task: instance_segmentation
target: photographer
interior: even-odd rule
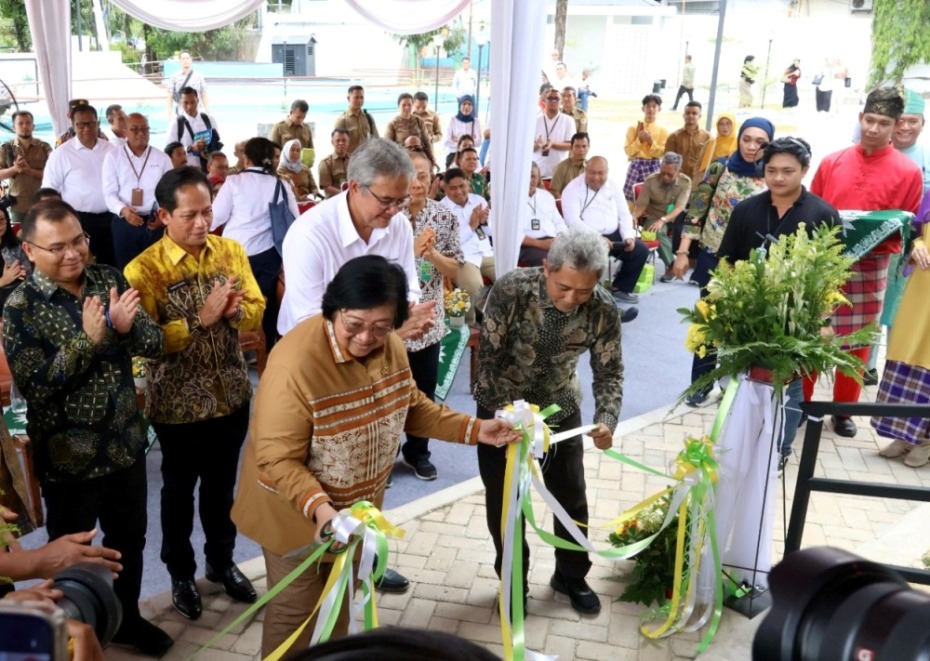
[[[70,661],[103,661],[105,656],[93,628],[89,625],[70,618],[67,622],[67,634],[69,638]],[[4,600],[37,606],[43,609],[52,609],[57,608],[56,603],[63,595],[62,591],[52,587],[52,580],[46,580],[40,584],[28,589],[13,592],[5,596]]]

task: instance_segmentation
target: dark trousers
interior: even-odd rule
[[[139,603],[143,566],[143,551],[145,546],[147,521],[147,480],[145,459],[141,458],[130,467],[104,476],[77,482],[55,483],[43,481],[42,490],[47,511],[46,524],[49,539],[54,540],[68,534],[93,530],[99,524],[104,537],[95,541],[120,552],[123,569],[114,583],[114,590],[122,605],[124,623],[139,618]]]
[[[418,389],[435,402],[435,392],[437,381],[441,342],[437,342],[418,351],[412,352],[408,351],[408,357],[412,375]],[[421,459],[428,459],[431,455],[428,449],[428,438],[420,437],[407,433],[407,439],[402,448],[403,456],[408,463],[412,464]]]
[[[161,557],[173,579],[183,580],[194,577],[196,570],[194,551],[190,541],[193,528],[194,504],[194,489],[199,478],[199,513],[206,539],[204,550],[207,562],[215,572],[223,571],[231,565],[237,530],[230,517],[238,469],[239,454],[248,428],[249,408],[247,404],[231,414],[202,421],[179,424],[154,423],[162,451],[161,525],[163,535]]]
[[[112,221],[113,214],[109,212],[93,213],[77,211],[77,215],[83,230],[90,238],[89,248],[97,263],[115,266],[115,256],[113,248]]]
[[[621,266],[614,277],[613,282],[613,288],[626,293],[632,293],[641,272],[649,257],[649,249],[641,240],[636,239],[632,251],[627,252],[623,243],[623,238],[618,230],[608,235],[604,236],[615,243],[615,247],[609,251],[610,256],[621,261]]]
[[[543,480],[546,486],[575,522],[587,525],[588,521],[588,511],[583,463],[583,439],[579,436],[554,445],[541,461]],[[479,472],[486,491],[486,512],[488,528],[496,549],[495,570],[500,577],[502,562],[502,540],[501,521],[506,463],[506,447],[496,447],[482,444],[477,447]],[[562,575],[569,578],[585,578],[592,564],[586,552],[555,549],[556,570]],[[581,415],[578,411],[559,424],[563,430],[581,426]],[[554,528],[555,535],[568,541],[574,541],[559,521],[555,519]],[[525,579],[529,566],[529,548],[525,540],[525,529],[523,533],[523,566]],[[478,405],[476,416],[481,419],[492,419],[495,413]],[[587,537],[587,527],[581,526],[581,530]]]
[[[266,299],[266,305],[263,315],[262,326],[266,339],[266,348],[269,352],[275,343],[277,336],[277,320],[279,312],[279,305],[277,301],[277,284],[282,264],[282,257],[273,246],[268,250],[248,258],[254,276],[259,286],[261,292]]]
[[[164,233],[164,227],[152,230],[147,223],[140,226],[134,226],[121,217],[114,214],[112,218],[111,227],[115,265],[120,271],[137,256],[160,239]]]
[[[697,282],[700,287],[700,298],[706,297],[708,292],[706,288],[713,272],[719,263],[719,257],[703,248],[698,254],[696,265],[692,273],[691,280]],[[716,353],[708,351],[703,359],[696,352],[693,356],[691,383],[693,383],[706,374],[714,370],[716,366]]]
[[[681,98],[687,93],[689,103],[693,101],[693,88],[688,88],[684,86],[680,86],[678,90],[674,104],[671,110],[677,110],[678,104]]]
[[[542,261],[548,257],[548,250],[540,249],[542,248],[521,246],[518,261],[520,266],[527,267],[535,267],[542,266]]]
[[[828,91],[821,91],[818,87],[815,92],[816,107],[817,111],[830,112],[832,101],[832,90]]]

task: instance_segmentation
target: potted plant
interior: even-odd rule
[[[460,288],[456,288],[451,290],[447,290],[445,294],[445,313],[449,320],[449,324],[451,328],[462,328],[465,324],[465,317],[471,306],[469,294]]]

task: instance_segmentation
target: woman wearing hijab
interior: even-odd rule
[[[281,159],[276,171],[278,176],[289,183],[297,200],[301,202],[321,197],[320,192],[310,169],[301,162],[301,151],[302,145],[299,139],[293,139],[285,143],[281,155]]]
[[[699,167],[697,171],[702,178],[706,177],[710,164],[722,158],[728,157],[737,149],[736,123],[735,116],[731,113],[725,112],[720,114],[716,123],[717,132],[714,138],[707,143],[703,149]]]
[[[799,100],[797,85],[797,81],[801,78],[800,59],[795,58],[785,72],[782,79],[784,85],[783,96],[783,108],[792,108],[798,106]]]
[[[459,112],[447,122],[443,143],[447,153],[456,151],[460,138],[464,135],[470,135],[474,140],[474,147],[479,149],[482,139],[482,132],[480,123],[474,112],[474,98],[470,95],[464,95],[459,101]]]
[[[759,72],[759,66],[754,62],[755,58],[754,55],[748,55],[744,60],[740,73],[739,93],[740,97],[739,108],[747,108],[751,106],[753,102],[753,96],[752,89]]]
[[[688,254],[692,241],[699,240],[701,245],[691,282],[701,287],[701,296],[705,296],[711,273],[718,265],[717,253],[733,208],[739,202],[765,189],[761,163],[764,149],[774,137],[774,126],[766,118],[754,117],[745,121],[740,128],[737,140],[738,147],[729,158],[722,158],[711,164],[708,174],[692,195],[672,273],[676,277],[683,278],[689,266]],[[691,383],[715,369],[716,356],[709,352],[704,359],[694,355]],[[707,399],[712,388],[692,395],[685,400],[691,406],[701,406]]]

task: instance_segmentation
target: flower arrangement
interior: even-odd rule
[[[841,290],[850,275],[854,259],[844,254],[844,247],[838,238],[839,228],[818,227],[810,237],[802,224],[797,234],[782,237],[766,251],[760,249],[753,252],[750,259],[731,265],[721,261],[708,286],[708,296],[692,309],[682,308],[678,310],[690,324],[685,347],[703,357],[710,352],[716,353],[718,364],[716,369],[691,385],[688,392],[700,392],[723,376],[734,376],[757,366],[770,370],[775,383],[786,382],[795,376],[827,371],[835,367],[848,376],[860,380],[861,361],[844,348],[870,344],[877,334],[873,326],[841,337],[825,332],[828,320],[838,306],[849,305]]]
[[[671,595],[675,572],[676,549],[679,517],[675,514],[668,526],[660,531],[666,518],[671,501],[671,495],[666,495],[633,518],[620,525],[609,537],[610,544],[620,547],[641,541],[659,532],[651,544],[633,558],[635,564],[630,576],[631,580],[618,599],[625,602],[640,603],[649,606],[655,603],[661,606]]]
[[[445,314],[451,317],[464,317],[468,312],[470,308],[470,298],[468,292],[459,288],[445,291]]]

